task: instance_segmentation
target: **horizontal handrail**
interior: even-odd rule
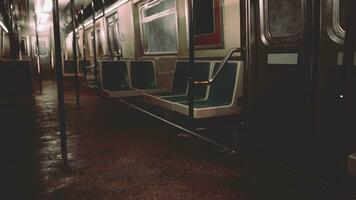
[[[214,75],[208,80],[200,81],[195,81],[194,84],[197,85],[208,85],[212,84],[221,73],[221,72],[223,68],[229,60],[233,54],[237,52],[241,52],[242,49],[240,48],[232,48],[224,58],[223,60],[218,67],[218,69]]]
[[[204,136],[187,129],[182,126],[163,118],[157,115],[143,109],[125,100],[122,99],[118,100],[118,101],[127,105],[131,107],[149,115],[172,126],[177,128],[183,131],[200,139],[204,141],[220,148],[225,152],[229,152],[233,153],[237,151],[236,150],[228,147]]]

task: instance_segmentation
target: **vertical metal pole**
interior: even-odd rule
[[[95,23],[96,25],[95,12],[95,7],[94,0],[92,2],[92,9],[93,15],[92,13],[93,25],[93,47],[94,63],[94,72],[95,82],[96,86],[99,86],[98,75],[97,63],[97,59],[96,42],[96,27]]]
[[[40,93],[41,95],[43,90],[42,87],[42,76],[41,72],[40,57],[39,40],[38,31],[38,27],[37,12],[36,14],[37,10],[35,8],[34,10],[35,26],[36,43],[36,49],[37,69],[39,81],[39,85]]]
[[[84,78],[86,82],[87,80],[87,69],[85,65],[86,61],[87,61],[86,54],[86,42],[85,38],[86,36],[86,32],[84,22],[84,10],[83,5],[81,11],[82,22],[83,36],[82,38],[83,42],[82,40],[83,46],[83,57],[84,63],[83,61],[84,73]]]
[[[75,84],[76,102],[76,106],[79,107],[80,105],[80,97],[79,84],[78,67],[77,48],[77,42],[76,27],[75,8],[75,1],[73,0],[71,0],[71,8],[72,26],[72,34],[73,32],[72,43],[73,54],[75,73]]]
[[[195,51],[195,19],[194,4],[194,0],[190,0],[190,7],[189,12],[190,10],[189,17],[189,89],[188,93],[189,97],[189,118],[191,122],[193,126],[194,114],[194,91],[195,71],[194,67]]]
[[[17,59],[16,58],[16,54],[17,52],[15,50],[15,43],[14,30],[14,26],[13,5],[12,0],[7,1],[9,8],[9,25],[10,23],[9,31],[10,47],[10,58],[13,60]]]
[[[109,36],[110,36],[109,32],[109,28],[107,24],[107,19],[105,13],[105,0],[102,0],[102,5],[103,5],[102,9],[104,24],[104,30],[106,30],[107,44],[107,55],[108,53],[109,60],[113,60],[113,58],[111,46],[111,41]]]
[[[62,60],[61,49],[60,26],[59,22],[58,5],[58,0],[53,0],[53,27],[54,35],[55,57],[56,74],[57,82],[58,101],[59,123],[60,129],[61,149],[61,153],[62,157],[63,165],[66,169],[68,167],[67,146],[66,129],[65,112],[64,97],[64,93],[62,71]]]

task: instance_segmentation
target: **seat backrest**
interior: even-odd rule
[[[210,87],[208,99],[209,99],[213,100],[222,104],[229,104],[232,102],[234,95],[237,91],[236,90],[236,85],[238,77],[238,73],[240,72],[240,67],[238,62],[228,62],[222,69],[221,73],[217,76],[215,81],[212,83]],[[214,66],[214,73],[215,73],[219,66],[220,62],[216,62]]]
[[[210,74],[211,62],[206,61],[203,62],[195,62],[194,65],[194,70],[195,80],[198,81],[202,81],[207,80],[210,78]],[[194,87],[194,97],[197,97],[202,98],[206,96],[207,90],[207,86],[205,85],[198,85]]]
[[[175,65],[175,70],[173,79],[172,84],[171,91],[174,93],[178,94],[185,93],[187,89],[188,80],[189,64],[187,61],[177,61]]]
[[[90,66],[91,64],[89,60],[79,60],[79,71],[80,73],[84,73],[87,66]]]
[[[0,96],[32,96],[33,89],[32,86],[32,70],[30,61],[13,61],[7,60],[9,61],[0,61],[0,92],[1,90]]]
[[[64,60],[64,61],[63,65],[64,64],[63,69],[64,71],[62,72],[67,73],[75,73],[74,60]]]
[[[155,75],[154,62],[152,61],[130,61],[131,82],[131,86],[138,89],[151,89],[156,88],[156,80]]]
[[[129,79],[127,66],[127,62],[125,61],[100,61],[101,69],[101,73],[102,87],[107,90],[112,91],[118,91],[122,90],[129,89]]]

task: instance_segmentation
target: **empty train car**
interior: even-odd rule
[[[85,93],[92,93],[97,97],[96,101],[105,102],[106,106],[118,107],[131,111],[127,113],[116,112],[116,116],[132,115],[145,116],[164,126],[168,126],[178,132],[176,140],[193,140],[208,145],[207,149],[217,149],[221,158],[244,163],[246,170],[235,169],[247,177],[243,184],[250,185],[273,179],[269,173],[288,174],[294,185],[314,185],[311,193],[317,193],[312,199],[325,199],[337,196],[341,199],[354,199],[356,188],[356,129],[354,121],[356,114],[356,11],[356,2],[349,0],[5,0],[0,3],[0,105],[15,110],[20,106],[34,107],[46,94],[57,95],[53,100],[57,108],[60,155],[64,166],[70,166],[70,157],[78,147],[72,144],[67,147],[68,121],[84,119],[79,110],[99,109],[87,102]],[[76,105],[78,114],[66,114],[67,108]],[[145,121],[137,117],[132,126],[145,126]],[[49,84],[56,84],[57,92],[47,89]],[[65,97],[69,91],[73,98],[68,102]],[[100,126],[94,128],[100,131]]]

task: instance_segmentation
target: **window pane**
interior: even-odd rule
[[[103,49],[101,38],[101,33],[100,29],[97,29],[96,32],[97,32],[96,36],[97,48],[98,55],[102,55],[104,54]]]
[[[273,38],[277,38],[290,37],[301,35],[303,31],[303,6],[301,0],[268,0],[268,14],[269,32]]]
[[[214,31],[214,0],[196,0],[196,9],[195,7],[196,15],[195,14],[196,18],[195,28],[196,34],[206,34],[213,33]]]
[[[3,33],[3,45],[2,49],[3,47],[2,52],[4,57],[9,57],[10,55],[10,42],[9,35],[7,33]]]
[[[152,3],[153,6],[143,10],[143,17],[148,17],[152,15],[156,14],[163,11],[167,10],[171,8],[175,8],[175,0],[164,0],[159,3],[155,5],[155,3]]]
[[[47,50],[48,52],[47,48],[47,44],[46,41],[40,41],[38,42],[39,44],[39,50],[40,56],[44,56],[47,55]],[[34,42],[34,49],[35,55],[39,55],[37,53],[37,44],[38,43]]]
[[[111,48],[111,50],[114,56],[117,55],[121,53],[121,44],[119,39],[119,35],[118,24],[117,16],[115,13],[107,18],[108,27],[109,31],[109,37]]]
[[[143,24],[143,30],[145,39],[147,44],[146,49],[147,52],[156,53],[160,53],[164,52],[173,53],[177,52],[177,37],[176,20],[175,13],[171,13],[171,14],[164,16]]]
[[[117,35],[115,28],[115,24],[111,23],[109,26],[109,33],[111,44],[112,51],[115,53],[119,53],[119,48],[118,44]]]
[[[342,29],[343,30],[345,30],[346,26],[346,21],[349,5],[349,1],[347,0],[339,0],[340,5],[339,10],[339,16],[340,22],[339,22]]]
[[[39,45],[40,55],[47,55],[47,43],[44,41],[39,41]]]

